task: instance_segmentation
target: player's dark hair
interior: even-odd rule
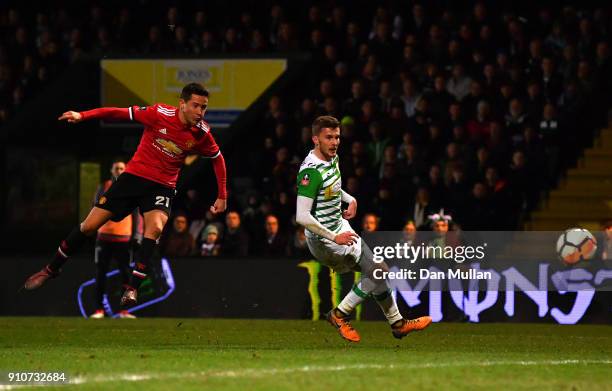
[[[209,93],[207,89],[202,86],[201,84],[193,82],[186,85],[182,90],[180,98],[186,102],[190,100],[193,94],[194,95],[209,97]]]
[[[318,136],[323,128],[337,129],[340,125],[340,122],[335,117],[331,116],[320,116],[314,120],[312,127],[312,132],[313,136]]]
[[[112,165],[113,165],[117,163],[122,163],[126,164],[126,159],[125,159],[121,157],[116,157],[112,159],[111,164]]]

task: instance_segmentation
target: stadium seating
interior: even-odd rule
[[[573,5],[559,10],[536,4],[524,7],[494,7],[478,2],[462,9],[425,3],[403,8],[364,3],[360,8],[307,4],[295,7],[280,3],[270,8],[245,9],[237,20],[222,18],[224,6],[213,2],[202,9],[153,5],[147,14],[161,16],[155,25],[134,6],[99,5],[90,9],[47,9],[31,16],[23,4],[0,9],[0,27],[9,39],[0,44],[0,126],[6,126],[26,103],[58,79],[67,65],[91,56],[172,56],[204,58],[210,55],[289,55],[296,52],[309,53],[311,60],[300,81],[273,92],[283,97],[259,113],[249,112],[258,120],[240,125],[251,130],[252,138],[236,146],[233,159],[242,162],[233,172],[236,183],[252,183],[248,192],[234,193],[231,203],[241,211],[277,214],[285,231],[295,230],[288,199],[295,197],[294,172],[311,145],[306,129],[316,115],[335,115],[344,122],[341,162],[345,184],[350,181],[360,201],[357,230],[364,213],[375,213],[380,219],[379,229],[400,229],[411,216],[418,188],[428,188],[432,208],[443,208],[452,214],[456,225],[465,229],[549,229],[581,223],[590,225],[609,214],[607,174],[610,165],[609,130],[604,130],[596,147],[588,150],[576,169],[576,160],[602,125],[611,101],[609,16],[603,8]],[[185,208],[185,188],[177,200],[177,210]],[[80,11],[89,12],[88,24],[79,23]],[[263,229],[252,224],[251,236]],[[417,164],[410,162],[406,151],[413,155]]]

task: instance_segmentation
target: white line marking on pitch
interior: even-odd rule
[[[458,362],[447,363],[437,362],[418,364],[362,364],[327,366],[306,366],[291,368],[252,368],[248,369],[192,372],[159,373],[121,374],[107,376],[103,375],[98,375],[87,377],[78,376],[71,379],[69,384],[77,384],[98,383],[122,381],[129,381],[133,382],[155,380],[190,378],[253,378],[300,372],[304,373],[311,372],[334,372],[348,370],[375,369],[420,369],[450,367],[483,367],[509,365],[524,366],[551,365],[572,365],[607,364],[612,365],[612,360],[583,360],[568,359],[564,360],[491,361],[473,362]],[[9,390],[32,385],[0,385],[0,390]]]

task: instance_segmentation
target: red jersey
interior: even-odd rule
[[[187,126],[180,121],[177,108],[164,104],[159,103],[152,106],[144,107],[132,106],[127,109],[105,108],[82,112],[83,119],[97,118],[118,119],[128,119],[142,123],[145,127],[143,134],[136,152],[127,165],[125,172],[145,178],[171,188],[175,188],[178,177],[186,156],[190,154],[197,154],[210,158],[215,158],[220,155],[220,150],[211,133],[209,124],[202,120],[193,127]]]

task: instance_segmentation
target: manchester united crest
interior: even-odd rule
[[[183,153],[183,152],[174,142],[160,138],[158,138],[155,140],[157,144],[161,146],[164,151],[173,156],[179,155]]]

